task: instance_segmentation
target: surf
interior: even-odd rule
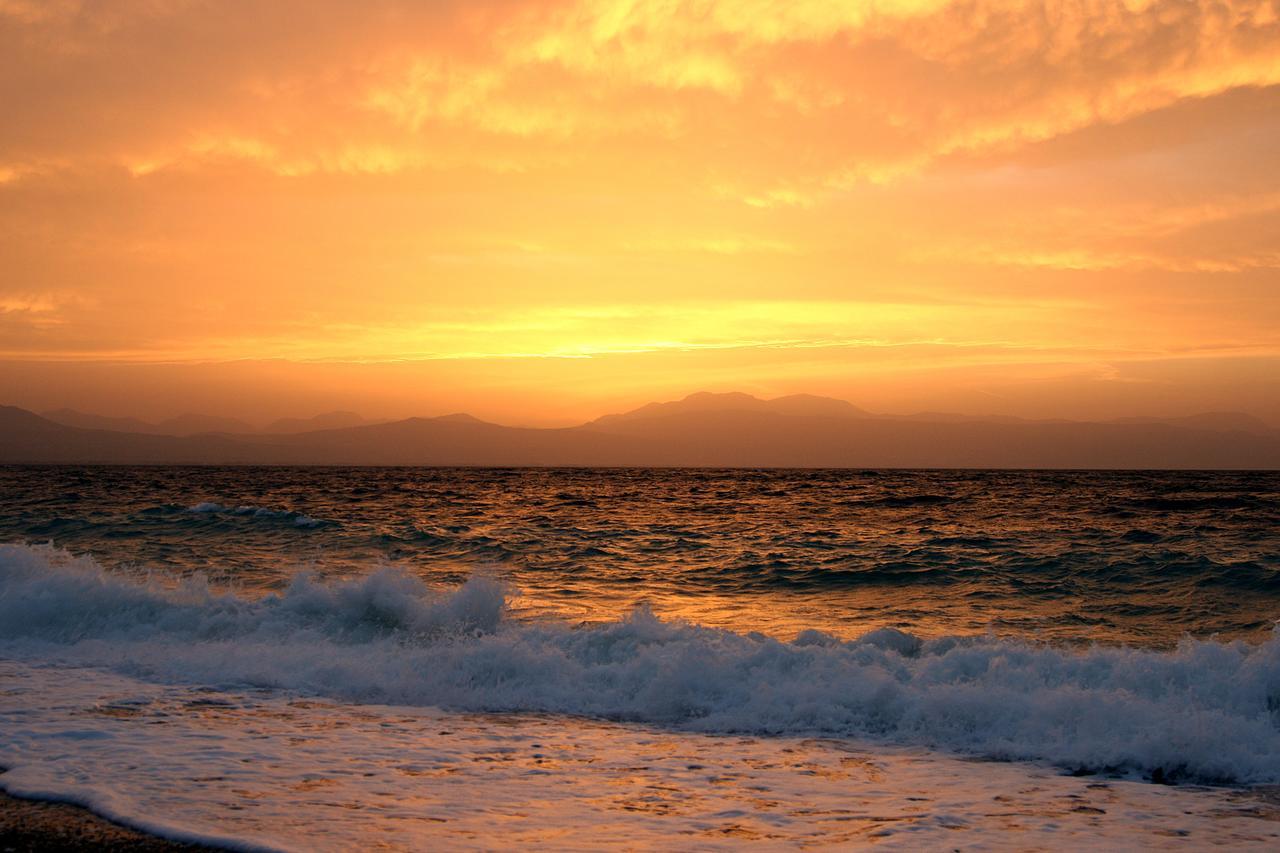
[[[454,711],[549,713],[648,724],[685,732],[842,737],[936,749],[1000,760],[1046,761],[1073,773],[1109,772],[1165,781],[1280,783],[1280,634],[1259,643],[1185,639],[1171,651],[1114,646],[1066,647],[990,635],[922,637],[886,627],[847,640],[816,629],[788,639],[667,619],[642,604],[620,619],[589,624],[512,615],[513,587],[481,574],[454,589],[429,585],[401,569],[384,566],[358,578],[324,581],[303,572],[280,591],[258,596],[215,589],[202,578],[128,577],[103,570],[94,560],[46,546],[4,545],[0,547],[0,656],[48,665],[101,667],[162,683],[275,689],[348,701],[438,708]]]

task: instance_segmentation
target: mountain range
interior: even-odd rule
[[[348,412],[279,421],[259,430],[234,419],[189,415],[159,423],[95,416],[64,409],[39,415],[16,407],[0,406],[0,463],[434,465],[455,466],[580,466],[923,468],[983,468],[1280,469],[1280,431],[1245,413],[1211,413],[1170,419],[1134,418],[1105,422],[979,417],[928,413],[904,416],[872,414],[845,401],[805,394],[766,400],[739,393],[716,394],[701,392],[676,401],[651,404],[569,428],[506,427],[462,414],[374,423]]]
[[[246,421],[222,416],[189,413],[157,422],[149,422],[130,417],[112,417],[85,413],[66,408],[41,413],[42,417],[61,425],[89,429],[156,435],[187,436],[211,433],[250,434],[291,434],[326,429],[346,428],[372,423],[354,412],[338,411],[320,414],[310,418],[283,418],[257,429]]]

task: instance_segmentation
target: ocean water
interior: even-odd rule
[[[922,848],[1190,844],[1275,845],[1280,839],[1280,635],[1280,475],[1267,473],[767,471],[0,467],[0,766],[0,785],[18,793],[66,798],[166,834],[274,848],[494,846],[495,839],[557,847],[850,843]]]

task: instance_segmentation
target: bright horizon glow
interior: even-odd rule
[[[698,390],[824,394],[874,410],[1087,418],[1240,410],[1280,424],[1280,11],[1276,0],[1150,0],[821,3],[532,0],[499,3],[309,2],[232,9],[183,0],[95,3],[0,0],[0,82],[8,118],[0,128],[0,403],[154,417],[206,410],[257,421],[345,408],[378,418],[463,411],[504,423],[565,424]]]

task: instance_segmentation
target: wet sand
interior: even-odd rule
[[[196,853],[217,850],[206,846],[175,842],[151,836],[106,820],[79,806],[22,799],[0,792],[0,851],[7,853],[26,853],[33,851],[139,851],[143,853]]]

